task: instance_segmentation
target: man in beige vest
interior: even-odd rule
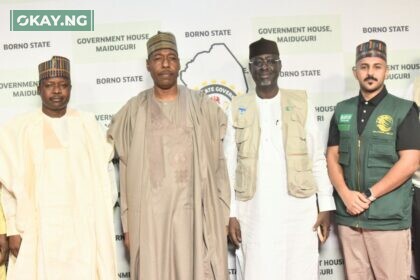
[[[109,138],[114,144],[120,160],[121,210],[124,234],[129,247],[131,276],[131,280],[224,280],[228,279],[226,228],[228,224],[230,195],[228,178],[222,145],[226,127],[226,118],[222,110],[203,93],[196,92],[176,84],[180,65],[175,37],[170,33],[160,32],[147,41],[148,56],[147,67],[154,82],[154,86],[132,98],[114,117],[108,132]]]
[[[225,149],[232,189],[231,214],[229,225],[229,238],[238,248],[237,255],[243,280],[276,279],[318,279],[318,242],[317,229],[322,243],[327,239],[330,225],[329,211],[336,209],[332,197],[332,187],[328,178],[323,144],[317,131],[312,108],[308,103],[306,91],[279,89],[277,82],[281,68],[277,44],[272,41],[261,39],[250,45],[250,71],[256,85],[255,91],[233,99],[228,117],[228,128],[225,141]],[[319,211],[317,207],[317,197],[318,193]]]

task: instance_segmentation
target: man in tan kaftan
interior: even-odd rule
[[[113,225],[113,204],[111,184],[107,166],[112,156],[112,148],[108,143],[93,115],[67,108],[71,89],[69,60],[55,55],[52,59],[39,65],[40,82],[38,88],[42,101],[42,109],[16,117],[0,129],[0,180],[2,187],[2,200],[7,226],[7,232],[11,252],[7,278],[11,280],[47,280],[51,279],[70,280],[117,280],[115,245],[115,235]]]
[[[228,222],[230,194],[226,167],[222,149],[222,141],[226,126],[226,119],[222,110],[202,93],[192,91],[176,83],[180,66],[175,39],[172,34],[159,32],[147,42],[148,51],[147,68],[154,82],[154,87],[142,92],[130,100],[114,117],[108,132],[108,137],[114,144],[120,160],[120,178],[122,222],[126,240],[129,241],[131,279],[187,280],[228,279],[226,237],[226,227]]]

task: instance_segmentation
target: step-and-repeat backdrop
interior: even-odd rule
[[[152,81],[146,69],[146,41],[159,30],[172,32],[176,34],[181,62],[179,83],[195,89],[202,89],[223,108],[227,107],[233,96],[247,93],[254,85],[248,70],[248,44],[262,37],[276,41],[279,46],[283,67],[279,83],[281,87],[306,89],[316,112],[319,129],[326,139],[329,122],[337,102],[358,94],[358,84],[354,78],[351,69],[354,64],[356,45],[370,39],[379,39],[387,42],[390,73],[386,83],[390,92],[408,99],[412,98],[413,80],[420,75],[420,0],[380,1],[297,0],[293,1],[278,0],[264,1],[183,0],[173,1],[114,1],[110,0],[90,1],[0,0],[0,123],[18,114],[40,106],[40,99],[36,89],[38,78],[37,65],[55,55],[67,56],[71,61],[71,71],[73,87],[70,105],[76,108],[94,112],[98,121],[106,128],[114,113],[131,97],[143,90],[152,86]],[[327,243],[320,248],[319,272],[321,279],[343,279],[343,261],[334,230]],[[115,222],[119,261],[119,279],[129,279],[129,271],[123,246],[118,204],[115,210]],[[230,252],[229,264],[231,279],[240,279],[235,267],[234,255]]]

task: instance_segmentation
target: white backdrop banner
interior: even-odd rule
[[[172,32],[176,35],[181,63],[179,83],[194,89],[202,89],[223,108],[227,108],[233,96],[245,94],[255,86],[248,72],[248,45],[261,37],[277,41],[283,66],[279,84],[285,88],[306,89],[316,112],[317,123],[323,137],[327,137],[329,121],[337,102],[358,94],[358,84],[352,74],[351,68],[354,64],[356,45],[370,39],[378,39],[387,42],[390,75],[386,81],[387,88],[391,93],[408,99],[412,99],[411,85],[420,72],[420,23],[418,15],[420,8],[420,0],[380,1],[297,0],[293,1],[278,0],[264,1],[183,0],[175,1],[124,1],[98,0],[92,1],[0,0],[0,123],[16,115],[40,106],[40,100],[36,88],[38,81],[37,65],[57,54],[71,59],[71,71],[73,87],[70,106],[95,113],[98,121],[106,128],[114,113],[131,97],[153,85],[146,68],[146,41],[159,30]],[[340,252],[337,237],[333,231],[327,243],[320,248],[319,271],[320,279],[343,280],[343,260]],[[119,279],[129,279],[130,275],[123,244],[118,205],[115,207],[115,223],[119,262]],[[231,280],[238,279],[234,255],[230,250],[229,265]]]

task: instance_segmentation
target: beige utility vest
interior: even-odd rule
[[[308,197],[317,192],[317,188],[315,180],[312,173],[312,161],[309,159],[307,145],[305,126],[307,114],[307,96],[305,91],[280,89],[281,100],[282,127],[283,143],[286,157],[288,193],[293,196],[303,198]],[[233,126],[235,129],[235,137],[238,153],[237,159],[236,178],[234,186],[237,200],[244,201],[251,199],[254,195],[256,190],[257,174],[257,166],[260,136],[259,117],[255,93],[251,93],[236,97],[232,100],[232,114]]]

